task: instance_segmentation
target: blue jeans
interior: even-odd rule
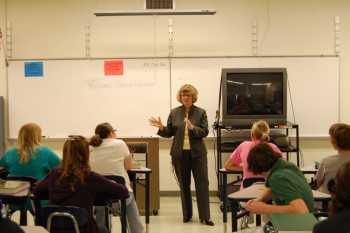
[[[131,191],[128,199],[126,199],[126,210],[127,218],[130,227],[131,233],[138,233],[144,229],[142,224],[141,221],[136,202],[134,198],[134,195]],[[105,225],[104,212],[105,208],[102,206],[96,206],[96,221],[100,229],[101,229],[101,227]],[[112,207],[116,209],[120,209],[119,203],[114,203],[113,202]]]

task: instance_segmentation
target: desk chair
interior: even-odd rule
[[[10,172],[6,171],[3,167],[0,167],[0,179],[1,179],[5,180],[9,173]]]
[[[86,209],[80,207],[70,206],[47,205],[42,208],[42,222],[46,228],[49,233],[51,229],[60,230],[72,230],[74,229],[76,233],[80,233],[80,228],[86,226],[88,222],[88,214]]]
[[[148,167],[148,142],[126,142],[126,144],[128,147],[131,153],[134,154],[140,153],[141,154],[145,154],[145,163],[146,161],[145,167]],[[136,200],[136,183],[138,183],[143,186],[145,185],[141,183],[140,183],[138,178],[135,173],[128,173],[130,181],[133,183],[133,192],[135,200]]]
[[[245,188],[249,187],[255,183],[265,183],[265,179],[262,177],[249,177],[243,180],[243,188]],[[250,212],[245,209],[245,206],[244,208],[241,204],[239,205],[242,212],[243,213],[239,216],[243,217],[241,221],[241,229],[247,228],[248,226],[249,219],[250,215]]]
[[[29,194],[28,194],[30,198],[31,208],[32,206],[32,211],[30,211],[33,216],[35,216],[35,206],[34,201],[31,197],[32,195],[33,189],[36,183],[38,182],[36,178],[35,177],[27,176],[15,176],[10,175],[5,179],[8,180],[25,181],[30,182]],[[16,210],[10,210],[9,213],[11,217],[12,215]]]
[[[327,188],[330,193],[332,193],[334,184],[335,184],[335,182],[334,178],[333,178],[329,180],[327,184]],[[316,218],[321,217],[328,217],[328,212],[320,211],[319,212],[315,212],[314,215]]]
[[[333,178],[329,180],[327,184],[327,188],[330,193],[332,193],[334,184],[335,184],[335,182],[334,178]]]
[[[112,215],[115,215],[120,217],[122,222],[122,214],[120,210],[112,207],[114,206],[111,206],[116,203],[119,203],[120,207],[125,209],[126,208],[120,200],[113,200],[107,201],[103,198],[99,198],[95,199],[94,204],[96,206],[104,206],[105,210],[105,215],[104,217],[105,221],[105,225],[107,228],[109,232],[111,232],[112,224]],[[104,175],[106,178],[120,184],[125,185],[125,181],[124,177],[116,175]],[[131,233],[129,224],[126,218],[125,221],[127,225],[128,231]]]
[[[316,210],[316,213],[315,211],[314,215],[316,218],[321,217],[328,217],[328,212],[327,212],[320,210]],[[330,193],[332,193],[334,184],[335,184],[335,182],[334,178],[333,178],[329,180],[327,184],[327,188]]]

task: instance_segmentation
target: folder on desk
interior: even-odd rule
[[[312,232],[313,226],[318,222],[314,215],[311,213],[304,214],[298,213],[276,213],[274,214],[270,214],[271,221],[274,229],[276,233],[289,233],[294,232],[301,233]]]
[[[0,184],[0,194],[11,195],[15,194],[23,190],[28,189],[29,189],[30,185],[30,182],[24,181],[5,181],[1,183]]]

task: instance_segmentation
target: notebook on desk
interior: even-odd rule
[[[6,181],[0,183],[0,194],[5,195],[12,195],[18,193],[23,190],[31,188],[30,187],[30,182],[24,181],[8,181],[4,180]]]

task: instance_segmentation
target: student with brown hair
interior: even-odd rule
[[[335,233],[346,233],[350,232],[350,162],[347,162],[340,167],[335,177],[335,183],[333,187],[332,198],[330,205],[329,218],[320,222],[315,225],[313,229],[313,233],[326,233],[330,232]]]
[[[91,233],[101,232],[100,231],[93,216],[93,206],[95,198],[99,192],[113,195],[116,198],[123,198],[128,196],[128,191],[125,186],[111,181],[101,175],[91,171],[89,163],[89,156],[90,154],[88,141],[82,136],[76,136],[69,139],[64,143],[62,165],[54,169],[40,182],[35,186],[34,195],[39,198],[42,197],[46,197],[47,193],[49,194],[49,204],[55,205],[76,206],[84,208],[87,210],[89,217],[88,223],[86,227],[80,229],[80,232]]]
[[[125,184],[128,189],[130,195],[126,202],[126,211],[131,233],[145,233],[138,210],[133,191],[130,186],[130,180],[127,171],[131,169],[132,161],[129,149],[124,141],[120,139],[117,139],[116,130],[108,123],[101,123],[95,127],[95,135],[90,140],[91,149],[90,158],[90,164],[93,171],[103,175],[116,175],[121,176],[125,179]],[[96,220],[98,224],[103,225],[104,223],[104,207],[96,207]]]
[[[258,198],[248,201],[246,209],[252,213],[257,214],[282,213],[310,213],[314,212],[314,201],[312,192],[310,187],[302,172],[300,170],[295,164],[282,160],[281,155],[273,150],[269,144],[265,143],[259,143],[250,150],[247,161],[248,161],[248,170],[255,174],[259,174],[266,179],[265,190]],[[273,200],[274,205],[267,204],[266,202],[272,200]]]
[[[328,182],[333,178],[334,178],[338,170],[341,166],[343,164],[350,161],[350,125],[341,123],[336,123],[331,126],[329,130],[330,140],[332,145],[334,149],[338,151],[338,154],[324,158],[321,162],[315,178],[317,181],[318,192],[319,191],[330,194],[330,193],[327,187]]]

